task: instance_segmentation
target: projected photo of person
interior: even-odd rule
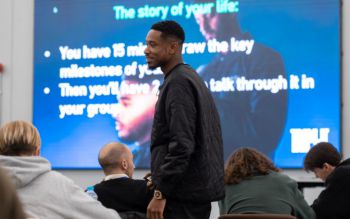
[[[134,153],[136,168],[149,168],[149,145],[158,87],[163,82],[163,74],[150,74],[144,53],[146,45],[145,36],[151,25],[162,20],[173,20],[182,26],[187,35],[181,51],[184,63],[189,63],[203,79],[211,92],[220,115],[225,159],[238,147],[253,147],[266,155],[280,168],[302,168],[304,155],[320,140],[334,143],[340,151],[341,129],[341,0],[175,0],[140,0],[136,1],[124,0],[90,0],[81,5],[81,0],[60,1],[54,0],[34,0],[33,58],[33,122],[41,132],[43,143],[42,153],[52,164],[54,169],[96,169],[100,167],[96,159],[100,146],[113,141],[123,142]],[[127,92],[120,92],[122,84]],[[321,107],[326,104],[333,107]],[[152,95],[144,90],[151,90]]]
[[[150,168],[150,140],[156,101],[157,101],[157,95],[158,87],[162,79],[162,76],[152,75],[151,76],[147,75],[143,78],[140,79],[138,75],[124,77],[122,81],[121,92],[117,97],[118,105],[118,111],[113,114],[115,121],[115,127],[119,140],[128,145],[134,156],[134,163],[137,168]],[[138,87],[138,89],[134,88]]]
[[[266,46],[255,41],[253,37],[250,33],[242,31],[238,20],[238,13],[216,13],[215,9],[209,14],[196,14],[195,18],[201,32],[206,40],[208,45],[210,41],[222,42],[226,41],[229,46],[227,51],[218,52],[209,63],[205,63],[197,69],[199,73],[210,87],[217,105],[220,114],[223,133],[224,145],[224,155],[226,159],[231,152],[240,147],[246,146],[253,147],[267,155],[273,158],[273,153],[278,145],[285,126],[287,107],[287,83],[284,64],[282,58],[278,52]],[[274,79],[273,89],[262,89],[265,88],[257,85],[262,83],[265,78],[265,83],[269,79]],[[260,81],[255,85],[253,80]],[[200,1],[195,2],[210,2],[205,0]]]

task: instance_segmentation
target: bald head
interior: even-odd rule
[[[123,144],[117,142],[113,142],[107,144],[100,150],[98,160],[103,170],[106,175],[122,173],[126,174],[131,178],[132,178],[133,170],[134,169],[133,158],[132,154],[129,148]]]

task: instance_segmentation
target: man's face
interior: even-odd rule
[[[322,168],[315,168],[313,171],[316,177],[316,178],[320,178],[323,181],[327,180],[326,179],[334,169],[335,168],[327,163],[325,163]]]
[[[207,41],[215,38],[215,39],[217,38],[218,26],[218,17],[215,13],[215,15],[211,14],[197,14],[199,13],[195,14],[195,18],[200,28],[200,31]]]
[[[169,53],[170,44],[167,40],[161,37],[161,33],[162,32],[151,29],[148,33],[146,37],[146,44],[147,46],[144,51],[149,69],[154,69],[158,67],[162,67],[164,64],[168,62],[170,58]]]
[[[118,131],[118,135],[121,140],[127,143],[137,142],[142,143],[146,142],[150,139],[150,135],[154,116],[155,104],[157,100],[157,96],[151,93],[149,94],[124,94],[118,97],[119,106],[118,111],[114,116],[116,121],[116,130]]]

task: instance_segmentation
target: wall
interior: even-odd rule
[[[12,120],[19,119],[32,121],[32,101],[33,79],[33,34],[34,4],[34,0],[0,0],[0,63],[5,64],[5,72],[0,75],[0,125]],[[350,0],[344,0],[343,3],[343,56],[343,78],[342,82],[343,88],[342,90],[343,94],[343,149],[344,157],[350,157],[350,134],[346,134],[350,132],[350,87],[345,85],[350,84]],[[60,171],[64,174],[71,178],[82,187],[96,183],[103,177],[100,171]],[[307,180],[313,177],[299,170],[289,171],[286,172],[294,178],[298,180]],[[309,202],[318,194],[319,190],[306,192],[306,197]],[[144,175],[146,171],[136,171],[136,178],[140,178]],[[212,217],[210,218],[215,218],[218,213],[217,207],[214,207]]]

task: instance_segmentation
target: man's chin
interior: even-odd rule
[[[160,66],[158,65],[157,65],[152,62],[148,62],[147,65],[148,65],[148,69],[150,70],[154,70]]]
[[[154,70],[159,67],[157,66],[148,65],[148,69],[150,70]]]

